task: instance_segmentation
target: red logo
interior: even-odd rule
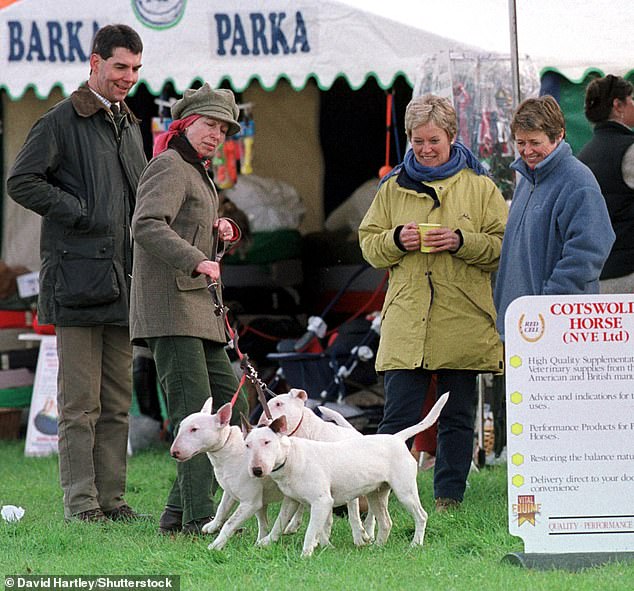
[[[535,503],[535,495],[518,495],[517,499],[517,503],[512,505],[513,514],[517,516],[518,520],[518,526],[520,526],[526,522],[534,526],[536,521],[535,516],[541,513],[541,504]]]

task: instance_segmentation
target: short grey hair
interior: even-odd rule
[[[431,94],[427,94],[412,99],[406,108],[405,117],[405,129],[408,139],[411,139],[412,130],[431,122],[438,127],[446,131],[451,141],[456,137],[458,129],[456,112],[450,100]]]

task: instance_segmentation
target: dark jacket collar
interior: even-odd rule
[[[70,98],[73,106],[78,115],[82,117],[91,117],[101,110],[107,113],[108,109],[90,89],[87,84],[83,83],[77,90],[72,93]],[[131,111],[125,102],[121,101],[122,111],[127,114],[132,123],[139,123],[140,121]]]
[[[201,159],[183,133],[181,133],[171,138],[169,142],[168,147],[173,149],[178,152],[181,157],[188,163],[196,165],[203,166]]]
[[[195,166],[200,172],[207,181],[214,179],[211,175],[211,169],[208,170],[204,165],[200,157],[196,151],[192,146],[183,133],[182,133],[170,139],[168,147],[174,150],[187,162]]]
[[[433,209],[440,206],[440,201],[434,188],[425,184],[422,182],[417,182],[408,175],[404,167],[402,167],[396,179],[396,183],[403,188],[415,191],[420,194],[427,194],[433,199],[434,203]]]
[[[623,135],[634,135],[634,131],[622,124],[614,121],[606,121],[595,124],[595,131],[610,130],[613,132],[617,132]]]

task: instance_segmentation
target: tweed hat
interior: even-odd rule
[[[182,119],[190,115],[196,114],[213,118],[229,124],[227,136],[237,134],[240,130],[240,125],[237,121],[239,114],[239,109],[235,101],[234,93],[230,90],[224,89],[213,90],[207,82],[200,89],[190,89],[186,90],[183,97],[171,107],[172,119]]]

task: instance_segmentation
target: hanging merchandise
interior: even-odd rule
[[[508,57],[490,55],[486,56],[449,52],[426,57],[419,67],[412,97],[430,93],[451,99],[456,111],[458,122],[457,138],[471,150],[483,164],[506,199],[510,199],[513,193],[514,175],[510,165],[514,158],[513,145],[511,141],[510,122],[513,110],[511,84],[508,74],[510,65]],[[537,96],[539,88],[539,78],[531,61],[526,57],[521,63],[520,79],[523,96]]]
[[[495,95],[495,100],[497,112],[497,136],[501,151],[502,156],[514,156],[513,145],[511,140],[510,123],[508,116],[512,108],[512,96],[509,89],[500,86]]]
[[[386,124],[385,163],[378,171],[379,178],[382,178],[392,170],[392,166],[390,164],[390,152],[391,130],[393,96],[393,92],[387,93],[386,112]]]
[[[166,117],[159,117],[155,116],[152,117],[151,128],[153,143],[153,145],[156,140],[157,136],[167,131],[173,119]]]
[[[216,150],[212,159],[212,166],[214,183],[218,188],[222,188],[222,184],[227,182],[228,174],[224,152],[224,144],[221,144]]]
[[[228,139],[218,147],[213,157],[212,163],[214,172],[214,182],[219,189],[228,189],[233,187],[237,180],[237,168],[239,153],[239,148],[238,141],[233,139]]]
[[[255,130],[255,125],[252,113],[253,103],[242,103],[238,105],[241,113],[239,120],[241,129],[239,133],[226,139],[224,143],[217,149],[212,162],[214,173],[214,181],[219,189],[230,189],[235,185],[238,179],[238,172],[242,175],[248,175],[253,174],[253,149]]]
[[[468,144],[467,138],[469,138],[469,118],[472,99],[464,84],[458,82],[454,89],[454,97],[458,120],[458,135],[457,139],[463,143]]]
[[[172,121],[170,113],[170,109],[177,99],[168,97],[167,93],[164,90],[159,97],[154,100],[154,102],[158,107],[158,116],[152,117],[151,126],[153,145],[155,143],[157,136],[167,131]]]
[[[493,137],[491,131],[491,111],[486,110],[482,110],[477,138],[478,152],[479,159],[486,159],[491,157],[493,153]]]
[[[510,199],[513,193],[514,185],[514,179],[512,170],[509,165],[514,159],[514,151],[511,139],[510,122],[512,111],[512,92],[507,88],[500,85],[495,93],[495,104],[494,117],[492,117],[492,128],[495,134],[495,141],[493,153],[490,159],[490,172],[505,198]]]
[[[392,117],[392,127],[394,139],[396,158],[397,163],[403,162],[402,161],[399,134],[398,129],[399,127],[397,119],[396,106],[396,101],[394,100],[395,96],[392,101],[391,109]],[[395,95],[395,91],[392,91],[392,95]]]
[[[246,175],[253,174],[253,150],[255,130],[255,123],[252,114],[252,103],[248,103],[240,106],[243,110],[243,117],[240,122],[241,126],[240,138],[240,173]]]

